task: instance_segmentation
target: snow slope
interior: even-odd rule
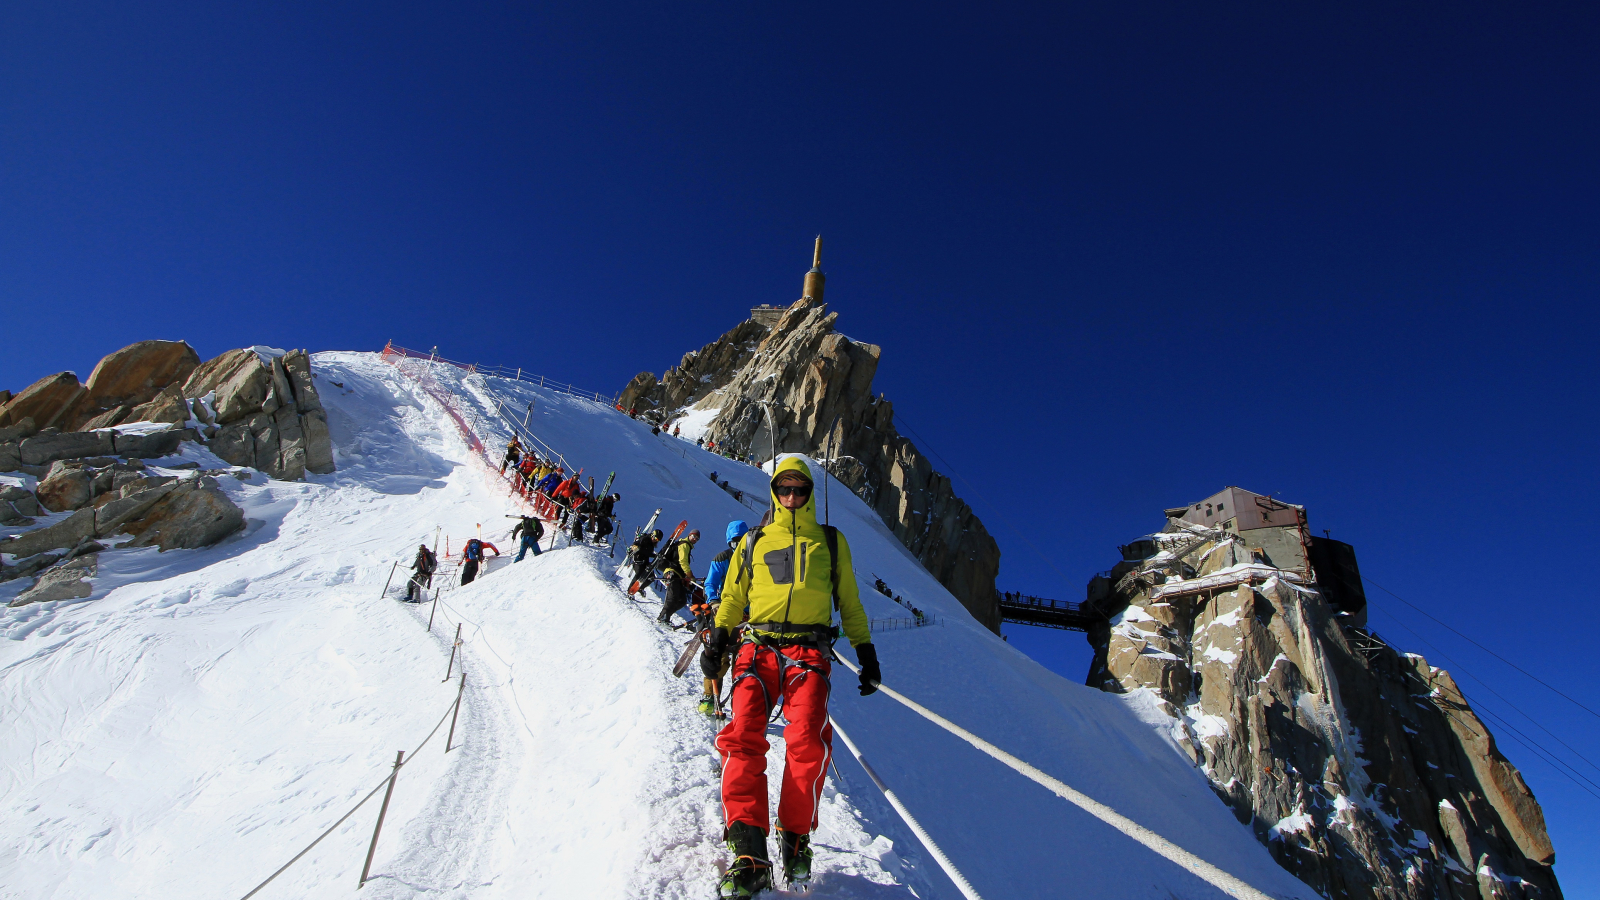
[[[386,778],[398,749],[410,753],[442,719],[458,688],[443,678],[458,623],[467,678],[455,749],[446,755],[442,730],[401,771],[365,895],[384,897],[710,897],[721,849],[712,725],[694,711],[698,678],[674,679],[668,669],[685,636],[656,626],[654,600],[631,601],[617,589],[605,551],[564,547],[518,564],[496,561],[475,585],[443,592],[430,634],[427,608],[378,597],[392,563],[437,537],[453,551],[478,530],[508,553],[511,500],[434,400],[375,354],[323,353],[314,357],[340,469],[302,483],[220,479],[251,520],[246,532],[208,550],[107,552],[91,599],[8,609],[0,623],[0,696],[8,723],[0,738],[0,897],[241,897]],[[877,633],[886,683],[1275,897],[1312,898],[1224,808],[1190,764],[1128,701],[1059,679],[976,625],[851,493],[830,488],[831,518],[850,539],[870,616],[903,619],[908,612],[870,589],[873,574],[946,625]],[[879,694],[861,699],[841,667],[834,715],[985,898],[1216,898],[1223,894]],[[532,431],[600,481],[613,469],[627,536],[659,505],[666,530],[684,518],[707,533],[695,560],[701,574],[728,519],[760,516],[708,480],[710,470],[761,498],[766,478],[588,401],[437,365],[434,370],[493,449],[510,437],[496,417],[496,398],[520,413],[533,401]],[[819,899],[959,896],[840,744],[817,835]],[[344,897],[354,890],[378,808],[375,798],[257,897]],[[192,446],[186,455],[212,469],[225,465]],[[0,602],[23,587],[0,584]]]

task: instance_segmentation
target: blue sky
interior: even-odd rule
[[[1072,6],[584,5],[577,12],[519,5],[311,4],[49,4],[0,11],[0,307],[6,311],[0,386],[15,390],[51,371],[87,372],[101,355],[139,338],[185,338],[205,356],[250,344],[376,350],[389,340],[615,391],[642,368],[658,372],[735,324],[752,304],[797,298],[814,233],[825,234],[829,300],[845,333],[885,348],[877,385],[950,469],[1003,548],[1001,587],[1073,599],[1126,541],[1161,525],[1161,510],[1235,484],[1309,506],[1311,526],[1355,545],[1364,574],[1595,709],[1590,520],[1597,499],[1595,335],[1600,236],[1600,12],[1579,4],[1128,4]],[[1385,594],[1373,590],[1373,628],[1404,649],[1449,658],[1506,698],[1457,673],[1469,696],[1548,748],[1546,728],[1599,764],[1600,722]],[[1496,728],[1546,808],[1569,896],[1600,895],[1598,800]],[[1011,640],[1062,673],[1081,679],[1088,656],[1080,636],[1011,627]],[[1595,783],[1600,770],[1562,753]]]

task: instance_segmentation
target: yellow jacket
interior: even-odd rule
[[[772,496],[772,522],[762,526],[750,554],[752,565],[746,570],[745,557],[750,536],[737,543],[727,574],[715,625],[731,632],[740,622],[747,605],[751,624],[788,622],[792,625],[831,625],[833,618],[833,569],[823,528],[816,518],[815,490],[804,506],[794,511],[787,510]],[[847,539],[837,533],[839,615],[852,647],[871,642],[867,617],[860,600]],[[819,484],[803,457],[791,456],[780,459],[773,479],[786,471],[797,471]],[[778,625],[754,630],[759,634],[775,635],[783,631]]]

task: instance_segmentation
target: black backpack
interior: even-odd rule
[[[671,541],[660,556],[659,568],[663,573],[667,571],[676,571],[681,574],[688,575],[682,572],[676,551],[684,542],[682,538]]]

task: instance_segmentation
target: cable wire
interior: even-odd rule
[[[1362,579],[1372,584],[1423,615],[1519,672],[1567,700],[1595,717],[1600,719],[1600,713],[1578,701],[1475,640],[1456,629],[1363,574]]]
[[[1380,612],[1384,612],[1393,621],[1412,634],[1425,645],[1433,649],[1439,658],[1450,664],[1452,668],[1472,678],[1480,684],[1484,683],[1464,667],[1459,665],[1439,648],[1430,642],[1413,629],[1387,611],[1379,609]],[[1589,780],[1578,771],[1552,755],[1551,753],[1551,757],[1556,759],[1559,764],[1553,766],[1556,772],[1566,777],[1585,790],[1588,790],[1579,779]],[[1549,750],[1535,750],[1532,742],[1525,742],[1518,740],[1516,736],[1522,733],[1507,723],[1504,727],[1512,733],[1514,740],[1526,747],[1543,761],[1550,762],[1546,758],[1544,754],[1548,754]],[[1472,703],[1467,697],[1465,691],[1461,691],[1463,699],[1468,701],[1475,709],[1478,713],[1494,715],[1487,710],[1488,709],[1481,704]],[[1450,711],[1445,710],[1441,707],[1435,707],[1445,711],[1448,716]],[[1504,722],[1502,718],[1496,715],[1496,720]],[[1567,774],[1570,768],[1573,774]],[[1456,689],[1460,690],[1459,684]]]

